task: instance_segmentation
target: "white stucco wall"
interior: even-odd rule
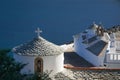
[[[43,62],[44,60],[43,65],[44,63],[43,67],[43,71],[47,71],[45,70],[51,71],[52,70],[51,76],[52,75],[53,75],[57,73],[62,71],[64,66],[63,67],[64,63],[64,58],[63,54],[59,54],[61,55],[51,56],[47,56],[43,57]]]
[[[47,56],[41,57],[43,60],[43,69],[44,73],[47,69],[49,71],[53,70],[51,74],[51,75],[55,75],[54,74],[62,71],[64,66],[63,67],[64,63],[64,55],[62,54],[58,55],[52,56]],[[34,60],[38,57],[36,56],[37,57],[33,56],[22,56],[14,53],[14,59],[18,62],[20,62],[24,64],[28,64],[21,70],[21,73],[32,74],[34,73]]]
[[[104,62],[104,57],[102,56],[97,56],[90,52],[91,51],[86,50],[86,46],[83,44],[82,43],[80,40],[82,40],[74,37],[74,45],[75,51],[78,55],[82,57],[89,62],[95,66],[102,66]]]
[[[88,32],[87,35],[88,33],[88,38],[90,38],[94,36],[95,36],[95,30],[89,29],[88,28]]]

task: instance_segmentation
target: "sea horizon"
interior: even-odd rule
[[[42,33],[40,35],[47,40],[56,44],[61,45],[65,43],[69,42],[73,40],[73,38],[72,36],[83,31],[90,26],[94,22],[97,24],[102,23],[102,25],[106,28],[112,27],[112,26],[120,24],[120,1],[118,0],[93,0],[89,1],[85,0],[35,0],[37,1],[33,0],[11,0],[13,1],[5,0],[1,0],[0,3],[0,7],[1,11],[0,16],[0,48],[12,48],[18,45],[22,44],[31,40],[38,35],[35,32],[35,30],[39,27],[42,31]]]

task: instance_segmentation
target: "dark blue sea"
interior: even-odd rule
[[[112,26],[120,24],[120,0],[0,0],[0,48],[11,48],[22,43],[30,41],[32,38],[36,37],[35,30],[38,26],[43,32],[42,31],[41,36],[50,41],[57,44],[62,44],[73,40],[72,36],[84,30],[88,27],[94,22],[95,22],[98,24],[101,22],[104,27],[108,28]]]

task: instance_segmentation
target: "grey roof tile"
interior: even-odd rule
[[[64,64],[69,64],[75,67],[95,67],[93,65],[80,56],[76,53],[74,52],[65,52],[64,55]]]
[[[12,51],[15,53],[22,55],[30,55],[34,56],[35,55],[44,56],[48,56],[57,55],[63,53],[63,49],[61,47],[50,42],[41,37],[36,37],[38,38],[35,38],[31,41],[20,45],[15,47],[14,47]]]
[[[99,56],[100,52],[104,49],[107,44],[107,43],[101,40],[96,43],[87,48],[87,49],[93,53],[94,55]]]

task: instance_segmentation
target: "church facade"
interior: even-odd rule
[[[62,48],[61,47],[50,42],[40,36],[39,33],[40,31],[38,27],[37,33],[38,31],[38,36],[34,38],[34,39],[29,42],[22,44],[13,48],[14,58],[17,62],[20,62],[27,65],[22,69],[21,73],[32,74],[36,73],[37,72],[42,72],[40,73],[47,71],[52,71],[51,75],[53,75],[57,73],[62,71],[64,66],[64,56],[63,52],[64,53]]]

